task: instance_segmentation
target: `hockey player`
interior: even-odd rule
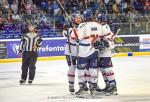
[[[92,12],[91,10],[85,10],[83,14],[85,21],[85,22],[80,24],[77,30],[78,30],[78,36],[79,46],[79,50],[77,64],[78,79],[79,83],[79,91],[76,92],[77,95],[81,95],[85,93],[86,93],[84,89],[85,85],[85,75],[84,77],[86,67],[88,66],[89,67],[90,77],[91,86],[90,87],[90,91],[92,95],[96,95],[95,94],[97,87],[97,80],[98,75],[97,72],[98,67],[97,65],[98,57],[98,53],[94,47],[93,48],[93,43],[100,37],[98,36],[103,36],[109,34],[110,31],[106,29],[103,29],[102,26],[98,26],[100,25],[96,22],[94,22]]]
[[[72,22],[69,23],[68,21],[67,26],[66,24],[64,28],[63,35],[66,37],[67,41],[65,51],[66,58],[69,68],[67,76],[68,76],[69,90],[72,94],[75,92],[74,86],[75,78],[76,63],[78,50],[76,49],[78,49],[76,40],[72,39],[71,39],[70,35],[72,35],[72,33],[76,33],[75,29],[73,28],[76,28],[81,22],[81,16],[79,12],[78,13],[74,13],[71,18]]]
[[[111,94],[117,94],[117,91],[115,78],[114,73],[112,69],[113,65],[112,64],[111,55],[112,57],[111,50],[112,49],[114,48],[114,44],[113,40],[114,40],[112,35],[107,35],[109,36],[104,36],[102,39],[102,41],[103,39],[106,45],[106,47],[100,50],[99,53],[99,59],[98,61],[101,73],[102,73],[103,78],[106,85],[106,87],[102,90],[104,91],[106,95]],[[108,24],[107,23],[107,18],[105,14],[99,14],[98,17],[98,21],[102,27],[107,29],[110,30],[110,28]]]

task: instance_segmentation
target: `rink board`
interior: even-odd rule
[[[115,47],[113,57],[131,56],[137,56],[150,55],[150,34],[146,34],[148,35],[125,35],[117,36],[117,38],[115,40]],[[65,44],[66,40],[62,37],[57,37],[59,38],[47,38],[43,39],[43,43],[42,47],[39,48],[38,52],[39,56],[38,60],[42,61],[49,60],[60,60],[65,59],[64,52],[65,48]],[[20,62],[21,60],[20,56],[18,55],[19,49],[19,47],[20,39],[7,39],[5,40],[0,40],[0,63],[13,62]]]
[[[150,52],[136,52],[132,53],[117,53],[112,56],[114,57],[121,57],[134,56],[150,56]],[[64,56],[52,56],[50,57],[40,57],[39,56],[38,61],[42,61],[55,60],[65,60],[66,57]],[[21,58],[13,58],[11,59],[0,59],[0,63],[6,63],[17,62],[21,62]]]

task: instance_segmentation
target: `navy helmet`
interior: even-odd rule
[[[107,22],[107,16],[104,14],[98,14],[98,18],[97,16],[98,21],[105,22]]]
[[[93,18],[93,14],[91,10],[89,9],[83,12],[83,16],[85,20],[89,20]]]

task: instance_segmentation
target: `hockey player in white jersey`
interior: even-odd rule
[[[77,64],[78,79],[79,85],[79,91],[76,92],[77,95],[81,95],[85,93],[84,87],[85,85],[85,75],[84,77],[86,67],[88,66],[89,68],[90,76],[90,80],[91,84],[90,89],[91,94],[95,94],[97,87],[98,74],[97,73],[98,65],[97,67],[98,56],[98,52],[93,46],[93,42],[99,38],[101,36],[107,35],[110,31],[99,26],[99,24],[97,22],[93,21],[93,17],[92,12],[91,10],[87,10],[83,13],[84,19],[85,17],[85,22],[80,24],[77,30],[78,30],[79,49]]]
[[[74,13],[71,18],[72,22],[69,23],[69,21],[64,27],[63,34],[64,36],[67,40],[65,50],[65,52],[67,63],[69,67],[68,74],[67,72],[69,87],[69,91],[72,93],[76,92],[75,91],[74,87],[75,77],[76,64],[78,49],[76,40],[73,39],[69,36],[73,34],[73,35],[77,35],[73,33],[77,33],[76,32],[74,28],[76,28],[81,22],[81,15],[78,13]]]
[[[104,91],[106,95],[111,94],[117,94],[117,91],[115,78],[114,73],[112,69],[112,67],[113,67],[111,58],[112,56],[111,50],[114,48],[113,35],[110,34],[110,35],[105,36],[101,39],[106,43],[106,47],[102,49],[100,49],[99,53],[99,57],[98,61],[101,73],[102,73],[103,78],[106,85],[106,87],[102,90]],[[99,21],[101,27],[101,24],[103,28],[106,29],[110,30],[110,28],[108,24],[107,23],[107,18],[105,14],[99,14],[98,17],[98,23]]]

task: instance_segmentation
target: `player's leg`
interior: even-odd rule
[[[31,55],[29,61],[30,61],[29,66],[29,78],[28,83],[31,84],[32,84],[33,79],[34,81],[36,67],[35,65],[36,65],[38,54],[35,52],[31,53]]]
[[[97,72],[98,68],[97,64],[98,62],[97,53],[95,53],[90,56],[91,57],[89,61],[89,70],[90,74],[91,84],[90,88],[91,94],[95,94],[97,87],[98,77],[98,73]]]
[[[70,93],[75,92],[74,85],[75,80],[75,76],[76,64],[75,66],[76,62],[76,59],[70,58],[72,56],[66,55],[66,58],[69,69],[68,70],[68,74],[67,72],[69,86],[69,91],[72,92]]]
[[[78,57],[77,62],[77,67],[78,79],[79,87],[79,91],[76,92],[77,95],[83,95],[87,93],[84,89],[85,87],[85,70],[87,63],[87,58]]]
[[[89,89],[89,87],[91,84],[90,74],[89,69],[89,65],[87,65],[85,71],[85,91],[88,91]]]
[[[117,94],[117,90],[115,78],[114,73],[112,69],[113,65],[112,64],[111,57],[103,57],[103,64],[105,68],[104,69],[104,74],[105,74],[109,84],[108,83],[108,87],[109,88],[105,89],[105,93],[108,94]]]
[[[23,52],[22,61],[22,65],[21,69],[22,69],[21,77],[20,84],[24,84],[26,82],[28,70],[29,64],[29,54],[28,56],[27,52]]]
[[[96,91],[100,93],[101,92],[102,94],[102,90],[98,84],[98,79],[97,82],[97,87]],[[97,74],[99,80],[99,74],[100,68],[98,67]]]
[[[97,73],[99,79],[99,70],[100,72],[99,63],[99,57],[98,59],[97,66],[98,66]],[[100,92],[102,91],[98,84],[98,80],[97,82],[97,91]]]
[[[101,90],[103,91],[106,90],[109,86],[109,82],[107,78],[107,76],[104,70],[104,69],[108,67],[106,66],[105,62],[105,58],[101,57],[97,60],[99,60],[98,63],[98,65],[100,68],[101,73],[105,83],[105,88]]]

